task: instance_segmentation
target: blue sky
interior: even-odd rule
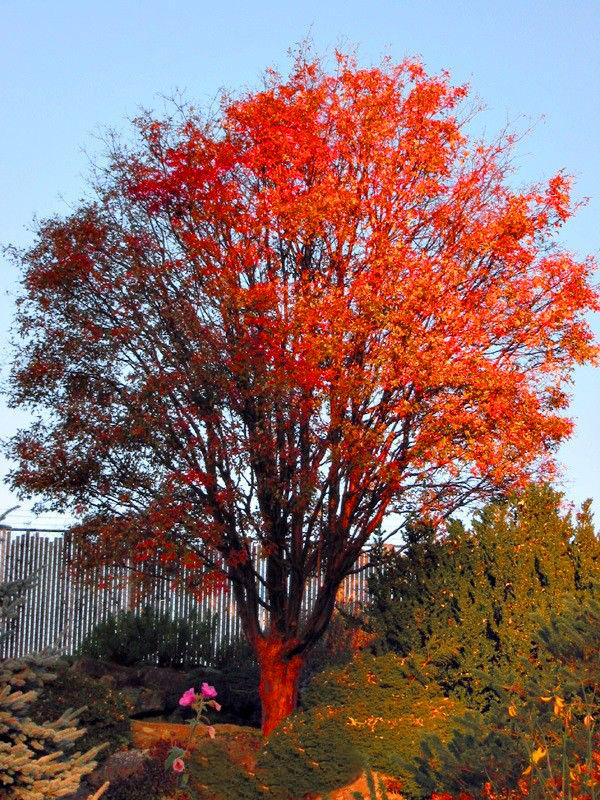
[[[106,127],[127,131],[127,121],[142,107],[163,108],[163,98],[179,91],[199,106],[212,101],[220,88],[238,89],[255,86],[267,66],[288,67],[288,49],[310,36],[316,51],[326,55],[335,47],[356,48],[360,62],[370,64],[388,52],[395,59],[419,54],[431,72],[447,67],[456,82],[469,82],[473,93],[487,106],[476,124],[491,136],[508,123],[518,130],[533,128],[517,150],[517,182],[524,184],[545,178],[562,167],[576,176],[576,196],[590,198],[588,204],[561,233],[562,246],[579,255],[600,253],[600,0],[495,2],[448,0],[347,1],[278,3],[256,0],[252,3],[158,2],[87,2],[0,0],[0,189],[0,243],[28,244],[32,219],[65,212],[84,194],[88,155],[100,151],[98,136]],[[572,413],[578,422],[575,437],[560,450],[559,460],[564,466],[564,491],[576,503],[591,496],[600,509],[600,371],[585,367],[574,374]],[[9,358],[8,337],[18,277],[7,261],[0,262],[0,378],[5,383]],[[24,416],[1,408],[0,436],[10,436]],[[32,521],[28,502],[9,520],[15,525]],[[16,502],[4,485],[0,490],[0,511]],[[58,526],[61,520],[50,514],[37,523]],[[4,475],[9,466],[2,460],[0,470]],[[600,336],[600,323],[596,318],[594,328]]]

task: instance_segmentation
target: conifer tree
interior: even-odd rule
[[[32,587],[35,582],[35,575],[31,575],[24,578],[0,583],[0,644],[4,641],[11,635],[13,623],[16,619],[19,609],[25,602],[25,594]]]
[[[440,679],[447,689],[461,696],[479,694],[484,705],[488,702],[489,681],[484,678],[492,673],[509,675],[519,671],[522,658],[533,658],[543,646],[537,639],[537,631],[574,601],[580,603],[592,598],[600,585],[600,541],[593,528],[590,504],[586,503],[575,517],[563,510],[563,496],[547,485],[532,485],[524,494],[511,496],[506,502],[487,505],[474,520],[469,530],[459,522],[451,522],[447,535],[440,539],[427,524],[413,527],[405,554],[385,555],[382,567],[371,582],[372,598],[371,623],[380,635],[380,647],[404,654],[419,652],[438,666]]]
[[[30,717],[30,711],[39,694],[55,677],[51,670],[53,657],[39,656],[26,659],[8,659],[0,662],[0,796],[6,800],[50,800],[68,796],[76,791],[83,776],[92,771],[96,765],[94,758],[103,746],[98,746],[86,752],[69,752],[78,738],[84,735],[85,730],[77,727],[79,711],[68,709],[58,720],[36,723]],[[24,580],[0,584],[0,631],[4,620],[13,613],[25,588],[30,585],[32,578]],[[10,630],[3,633],[9,636]]]

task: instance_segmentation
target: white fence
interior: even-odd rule
[[[151,592],[136,604],[127,576],[129,568],[99,568],[93,573],[92,580],[74,576],[68,568],[75,554],[73,542],[68,536],[61,535],[51,538],[46,534],[35,531],[17,533],[0,528],[0,582],[24,578],[34,573],[38,576],[18,614],[13,635],[0,644],[0,658],[19,657],[58,645],[65,654],[73,654],[94,626],[116,612],[147,605],[166,611],[174,618],[187,617],[195,608],[199,622],[217,614],[217,629],[214,645],[236,638],[242,630],[233,594],[224,589],[196,601],[184,588],[172,589],[168,579],[156,581]],[[340,600],[359,602],[366,599],[369,568],[365,569],[345,579],[338,596]],[[304,606],[309,609],[315,599],[318,583],[314,577],[308,584]],[[109,573],[116,578],[107,589],[97,588]],[[359,565],[365,567],[368,557],[363,554]]]

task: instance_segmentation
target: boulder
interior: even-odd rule
[[[134,749],[119,751],[110,755],[103,764],[87,776],[86,783],[94,791],[107,781],[111,783],[128,778],[141,778],[145,773],[147,762],[148,760],[144,753],[139,750]]]
[[[135,701],[132,714],[132,718],[140,718],[148,716],[162,714],[164,713],[167,699],[167,691],[155,688],[142,688],[139,693]]]
[[[98,680],[102,679],[113,687],[119,689],[126,686],[138,686],[143,685],[143,673],[138,669],[102,661],[85,656],[76,660],[71,667],[73,671],[81,673],[90,678]]]
[[[183,693],[192,686],[197,685],[190,678],[187,673],[168,668],[151,667],[147,667],[140,670],[142,678],[142,683],[147,689],[152,690],[164,698],[163,710],[165,714],[169,714],[178,709],[178,702]]]

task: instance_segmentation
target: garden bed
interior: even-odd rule
[[[250,774],[254,773],[257,754],[263,741],[261,733],[258,729],[229,724],[219,724],[214,726],[216,731],[214,742],[222,749],[225,757]],[[131,725],[133,745],[140,750],[149,749],[161,742],[188,747],[190,728],[189,724],[173,723],[158,721],[133,720]],[[342,787],[329,793],[330,800],[354,800],[354,792],[361,792],[365,798],[370,798],[366,777],[362,775],[350,785]],[[211,741],[202,729],[206,726],[199,726],[193,744],[193,749],[201,753],[203,745]],[[380,776],[388,788],[388,796],[390,800],[398,800],[403,796],[392,789],[394,781],[386,776]],[[320,800],[320,796],[314,794],[309,800]]]

